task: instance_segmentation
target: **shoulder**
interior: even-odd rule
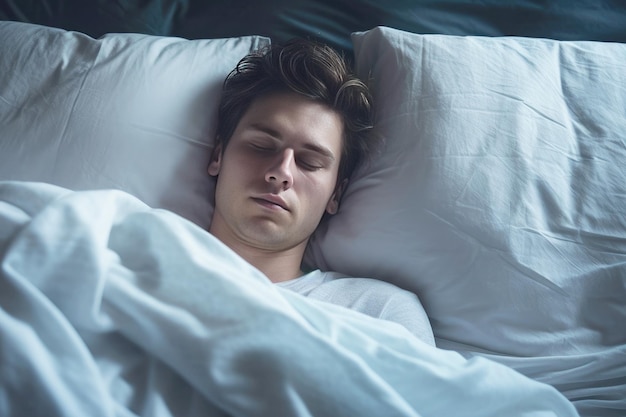
[[[311,298],[346,307],[370,316],[401,324],[421,339],[434,346],[434,340],[430,323],[421,302],[416,294],[384,281],[370,278],[351,277],[335,272],[327,272],[315,271],[300,278],[281,285]]]
[[[344,276],[337,279],[330,280],[323,283],[317,289],[318,296],[322,296],[333,302],[343,302],[349,304],[349,308],[365,311],[370,315],[381,317],[401,308],[416,308],[423,311],[422,305],[417,295],[387,282],[370,278],[366,278],[348,277]]]
[[[406,328],[421,340],[433,346],[435,345],[434,337],[431,325],[425,310],[418,296],[414,293],[403,289],[387,282],[368,278],[345,278],[334,281],[343,286],[338,292],[347,292],[352,294],[352,308],[374,317],[400,324]]]
[[[277,283],[281,287],[309,296],[316,298],[346,298],[348,295],[351,298],[371,298],[382,299],[391,297],[410,298],[408,299],[418,298],[412,293],[387,282],[370,278],[361,278],[353,277],[336,272],[316,270],[306,274],[299,278],[293,280]]]

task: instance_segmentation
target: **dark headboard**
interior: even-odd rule
[[[509,1],[493,0],[270,0],[130,0],[115,1],[104,0],[0,0],[0,19],[22,21],[78,31],[97,37],[110,32],[131,32],[192,38],[214,38],[256,34],[268,36],[276,43],[294,37],[312,37],[349,52],[351,48],[349,33],[382,25],[417,33],[498,36],[507,35],[550,38],[561,40],[590,40],[626,42],[626,2],[599,0],[513,0]]]

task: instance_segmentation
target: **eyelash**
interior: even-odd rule
[[[301,160],[300,164],[305,170],[310,171],[316,171],[322,169],[323,167],[317,164],[314,164],[303,162]]]
[[[261,145],[255,144],[250,144],[251,148],[252,148],[255,150],[263,152],[270,152],[274,151],[275,148],[274,147]]]

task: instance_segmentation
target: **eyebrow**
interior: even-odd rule
[[[313,143],[307,142],[302,146],[306,149],[317,153],[329,159],[334,161],[335,157],[332,151],[326,147]],[[281,139],[281,134],[276,130],[262,123],[256,122],[248,125],[248,128],[262,132],[267,134],[279,140]]]

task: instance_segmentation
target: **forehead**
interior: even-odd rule
[[[255,131],[267,134],[279,140],[290,142],[294,144],[315,144],[329,148],[334,153],[339,154],[342,148],[343,136],[343,122],[339,113],[324,104],[295,93],[277,93],[255,99],[239,122],[235,131],[241,133]]]

